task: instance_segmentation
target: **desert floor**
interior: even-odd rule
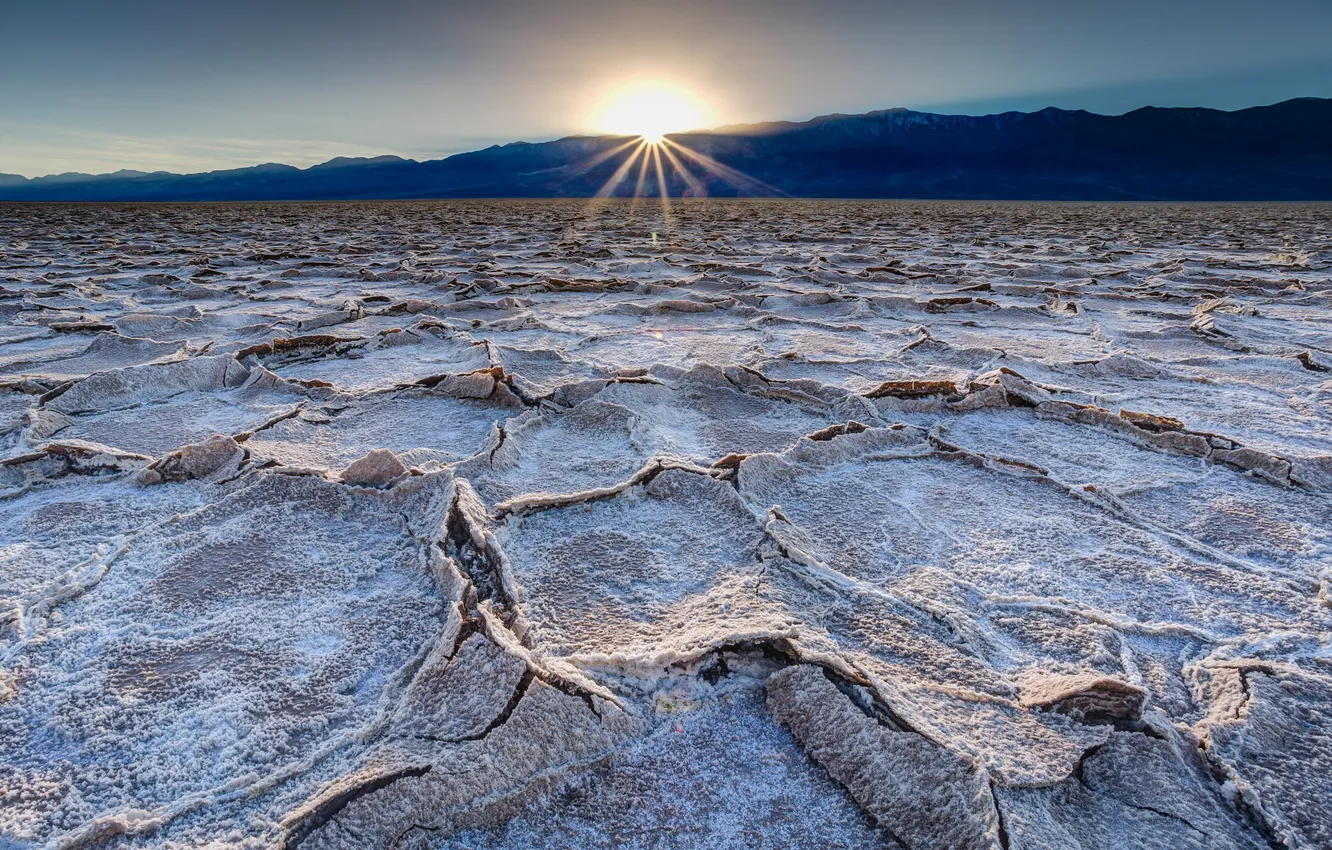
[[[1101,848],[1328,848],[1332,836],[1332,207],[1039,205],[786,201],[674,201],[668,216],[654,198],[639,203],[563,201],[0,207],[0,847]]]

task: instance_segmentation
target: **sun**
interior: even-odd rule
[[[665,134],[695,129],[703,123],[703,112],[695,99],[679,88],[659,82],[640,82],[618,89],[607,98],[595,120],[598,129],[607,133],[638,136],[653,144],[660,143]]]

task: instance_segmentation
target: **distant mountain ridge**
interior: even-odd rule
[[[831,114],[804,121],[736,125],[673,135],[669,138],[726,166],[710,175],[692,159],[681,157],[695,179],[692,186],[679,172],[667,177],[666,191],[677,196],[702,186],[709,196],[780,194],[802,197],[853,197],[1046,200],[1332,200],[1332,99],[1302,98],[1230,112],[1203,108],[1143,108],[1118,116],[1052,108],[978,116],[936,114],[898,108],[853,115]],[[575,136],[542,143],[516,142],[424,162],[392,156],[335,159],[304,169],[274,163],[194,174],[124,170],[103,176],[71,173],[34,178],[0,174],[0,201],[222,201],[591,196],[614,174],[623,154],[588,167],[587,162],[627,141],[624,136]],[[616,186],[615,195],[631,194],[637,168]],[[648,193],[661,193],[649,168]],[[738,187],[730,168],[751,178]]]

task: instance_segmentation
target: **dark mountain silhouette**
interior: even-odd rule
[[[1089,200],[1332,200],[1332,99],[1303,98],[1231,112],[1197,108],[1143,108],[1117,117],[1057,109],[978,116],[944,115],[895,108],[859,115],[824,115],[808,121],[731,126],[673,135],[670,139],[727,167],[712,175],[688,157],[679,156],[710,196],[785,194],[794,196]],[[102,175],[64,174],[32,179],[0,174],[0,200],[103,201],[178,201],[591,196],[606,183],[629,150],[589,167],[589,160],[628,141],[624,136],[578,136],[542,143],[518,142],[424,162],[393,157],[339,158],[305,169],[275,164],[187,175],[125,171]],[[691,187],[664,157],[668,193],[679,196]],[[616,196],[633,193],[637,167],[615,187]],[[646,183],[650,194],[661,193],[651,166]],[[745,173],[752,181],[738,180],[728,169]]]

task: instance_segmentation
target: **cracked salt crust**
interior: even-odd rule
[[[552,201],[286,205],[16,207],[0,246],[0,842],[19,847],[1201,847],[1332,846],[1329,642],[1332,599],[1332,221],[1322,206],[1132,206],[710,201],[677,205],[669,228],[644,207]]]

